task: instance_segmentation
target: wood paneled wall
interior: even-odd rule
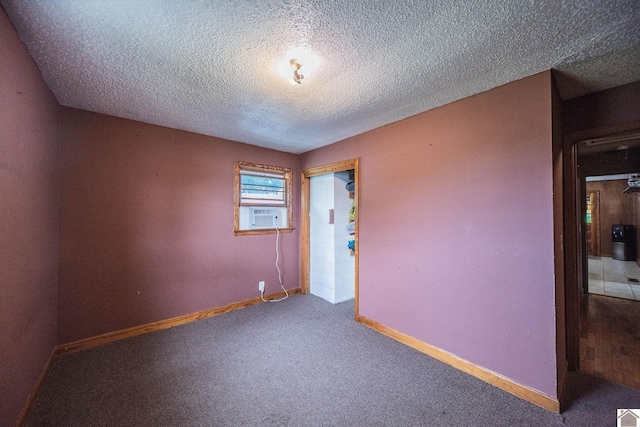
[[[601,256],[612,257],[612,241],[611,228],[613,224],[634,224],[634,204],[633,195],[623,193],[627,186],[627,181],[623,179],[622,180],[594,181],[586,183],[587,192],[596,191],[600,191],[600,230]]]

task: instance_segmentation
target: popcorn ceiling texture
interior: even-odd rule
[[[551,68],[557,69],[561,95],[564,99],[640,80],[640,2],[636,0],[514,1],[384,0],[310,0],[254,1],[118,0],[114,1],[80,0],[36,1],[0,0],[57,99],[63,105],[296,153],[304,152]],[[276,71],[276,63],[290,60],[290,51],[301,48],[314,52],[320,61],[316,71],[307,74],[301,85],[292,85]]]

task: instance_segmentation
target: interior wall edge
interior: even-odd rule
[[[553,202],[553,214],[554,275],[556,322],[556,369],[557,377],[556,396],[561,397],[567,374],[567,338],[565,285],[564,214],[564,152],[562,118],[562,102],[553,72],[550,76],[551,80],[552,144],[553,180],[552,184]]]
[[[558,372],[562,372],[562,376],[558,383],[558,392],[559,412],[561,412],[571,403],[565,398],[564,394],[566,387],[567,380],[569,369],[569,362],[565,358],[562,369]]]

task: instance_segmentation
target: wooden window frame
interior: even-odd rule
[[[240,229],[240,206],[246,206],[286,208],[287,212],[287,226],[277,230],[283,233],[289,233],[293,231],[292,192],[292,169],[284,167],[266,165],[246,162],[236,161],[234,165],[234,236],[274,234],[276,232],[276,228],[253,229]],[[282,175],[284,179],[284,186],[285,192],[284,199],[284,203],[272,204],[267,203],[263,204],[258,203],[242,204],[242,200],[240,191],[241,187],[241,182],[240,175],[243,170],[248,171],[269,173]]]

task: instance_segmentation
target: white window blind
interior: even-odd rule
[[[247,169],[240,169],[240,205],[282,206],[286,206],[286,195],[285,174],[271,171],[267,172]]]

